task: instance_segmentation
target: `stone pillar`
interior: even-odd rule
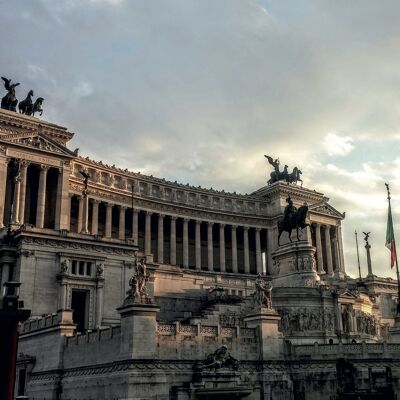
[[[341,226],[341,222],[339,220],[337,227],[337,234],[339,251],[340,269],[341,272],[345,273],[344,253],[343,248],[343,242]]]
[[[126,207],[124,206],[119,206],[119,233],[118,238],[121,240],[125,240],[125,219]]]
[[[146,211],[145,226],[145,253],[146,255],[151,254],[151,220],[152,212]]]
[[[124,305],[116,310],[121,314],[121,328],[120,355],[121,359],[150,359],[152,360],[157,358],[157,325],[156,316],[160,309],[156,305],[150,304],[133,303]]]
[[[237,226],[233,225],[232,225],[231,229],[232,247],[232,269],[233,273],[238,273],[238,268],[237,249]]]
[[[171,265],[176,265],[176,219],[178,219],[174,216],[171,216],[170,229],[170,261]]]
[[[317,222],[315,226],[316,232],[316,242],[317,262],[317,269],[318,273],[324,273],[324,269],[323,258],[322,250],[321,231],[321,225]]]
[[[27,174],[27,170],[29,165],[29,161],[22,161],[20,164],[20,179],[21,177],[20,190],[19,211],[19,222],[20,224],[24,224],[25,210],[26,194]],[[57,188],[58,190],[58,185]]]
[[[1,282],[0,299],[3,295],[3,285],[4,283],[9,281],[10,279],[10,264],[5,262],[1,264]]]
[[[80,233],[85,234],[89,234],[88,226],[89,206],[89,199],[88,195],[87,190],[84,190],[82,197],[83,208],[82,209],[82,228],[80,232]]]
[[[112,210],[113,206],[111,203],[107,203],[106,208],[106,216],[105,231],[105,235],[103,235],[107,238],[111,238],[112,234]]]
[[[183,266],[184,268],[188,268],[189,266],[189,255],[188,236],[188,225],[189,219],[185,218],[183,220]]]
[[[45,165],[41,165],[40,167],[40,171],[38,191],[37,209],[36,220],[36,227],[41,228],[45,227],[44,226],[45,207],[46,195],[46,184],[47,172],[49,168],[49,167]]]
[[[369,243],[367,242],[365,246],[366,251],[367,255],[367,262],[368,272],[368,276],[373,276],[372,265],[370,251],[371,247]]]
[[[222,272],[226,272],[226,267],[225,248],[225,224],[221,224],[220,222],[219,227],[219,234],[220,254],[220,271]]]
[[[137,210],[133,208],[132,211],[132,239],[136,246],[137,244],[138,246],[138,218],[139,210]]]
[[[83,200],[82,196],[77,196],[79,204],[78,211],[77,231],[79,233],[81,233],[83,225]]]
[[[14,183],[13,181],[14,187],[14,194],[12,206],[12,217],[11,222],[14,224],[19,224],[19,209],[20,193],[21,179],[19,171],[18,173],[14,178]]]
[[[98,277],[97,283],[96,298],[96,326],[97,328],[101,327],[101,325],[103,317],[103,298],[104,282],[104,278],[102,277]]]
[[[98,219],[99,207],[100,201],[95,199],[94,199],[92,205],[93,203],[92,211],[92,215],[91,234],[93,235],[97,235],[98,233]]]
[[[58,308],[59,310],[68,308],[67,307],[67,298],[68,284],[63,278],[60,283],[60,291],[59,304]]]
[[[243,226],[244,245],[244,271],[246,274],[250,274],[250,268],[249,249],[249,241],[248,234],[249,228],[245,226],[244,228]]]
[[[256,258],[256,266],[257,274],[262,274],[263,272],[262,264],[261,247],[260,234],[261,228],[257,227],[255,229]]]
[[[201,270],[201,222],[200,220],[196,220],[195,235],[195,258],[196,262],[195,263],[196,270]]]
[[[70,230],[70,215],[71,207],[69,189],[70,165],[70,161],[66,161],[63,166],[58,178],[59,179],[57,189],[57,200],[58,214],[55,220],[55,229],[65,229]]]
[[[4,227],[4,213],[5,199],[7,180],[7,172],[9,159],[6,157],[2,155],[0,155],[0,229]]]
[[[213,271],[214,270],[213,259],[213,231],[212,233],[213,224],[212,222],[208,222],[207,237],[207,241],[208,261],[208,269],[209,271]]]
[[[326,249],[327,269],[327,273],[329,274],[333,274],[333,270],[332,253],[331,242],[330,229],[330,225],[326,225],[324,226],[325,232],[325,243]]]
[[[164,223],[163,225],[164,220],[164,216],[163,214],[159,214],[158,219],[158,227],[157,248],[157,261],[162,264],[164,261]]]
[[[267,266],[266,270],[267,274],[272,274],[273,272],[273,264],[272,253],[274,250],[273,246],[274,244],[274,239],[273,234],[274,236],[274,230],[272,227],[268,227],[267,230]]]

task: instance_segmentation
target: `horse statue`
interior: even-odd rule
[[[11,79],[6,79],[8,78],[1,77],[1,78],[4,82],[4,86],[8,93],[2,98],[1,103],[1,108],[7,110],[16,112],[16,108],[18,101],[16,98],[15,89],[20,83],[11,84]]]
[[[280,244],[280,238],[283,232],[288,232],[290,242],[292,242],[291,235],[293,229],[296,229],[297,239],[300,242],[299,233],[299,228],[303,229],[311,224],[305,222],[307,216],[308,210],[308,206],[305,204],[297,209],[293,205],[292,201],[289,196],[287,200],[288,204],[285,209],[283,218],[282,216],[278,221],[278,247]]]
[[[288,182],[291,183],[297,183],[299,180],[301,183],[301,185],[303,185],[303,181],[301,178],[302,171],[297,167],[294,167],[292,173],[288,174]]]
[[[40,113],[40,117],[42,115],[43,111],[42,107],[41,107],[44,100],[44,98],[40,97],[38,97],[33,105],[32,113],[32,117],[33,115],[34,117],[36,112]]]
[[[34,94],[33,90],[30,90],[27,95],[27,96],[24,100],[20,101],[18,106],[19,112],[20,113],[28,115],[31,115],[33,110],[33,103],[32,98]]]

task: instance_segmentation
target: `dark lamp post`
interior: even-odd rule
[[[2,304],[0,307],[0,391],[0,399],[9,400],[13,400],[14,385],[17,354],[18,338],[18,323],[24,321],[30,317],[30,310],[22,309],[24,303],[19,300],[20,282],[4,282]]]

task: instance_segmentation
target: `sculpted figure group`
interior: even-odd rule
[[[4,77],[0,77],[4,82],[4,86],[8,93],[2,98],[1,103],[1,108],[11,111],[17,112],[17,107],[18,101],[16,95],[15,88],[21,84],[19,83],[12,83],[12,80]],[[37,113],[43,114],[42,104],[45,98],[39,97],[33,102],[32,97],[33,99],[34,93],[31,89],[24,100],[20,101],[18,106],[19,112],[26,115],[30,115],[34,116],[36,112]]]
[[[294,167],[293,171],[290,174],[288,171],[288,167],[286,164],[281,172],[279,167],[280,163],[279,159],[274,159],[266,154],[265,156],[269,163],[274,167],[274,171],[271,172],[270,176],[270,180],[268,180],[268,184],[274,183],[278,181],[285,181],[289,183],[295,183],[300,182],[303,184],[301,177],[302,171],[298,167]]]
[[[134,273],[130,279],[129,284],[130,288],[131,288],[128,292],[128,297],[133,298],[134,302],[143,303],[151,303],[151,299],[148,293],[147,288],[147,283],[149,280],[150,276],[147,270],[147,267],[143,258],[135,262],[134,269]]]
[[[264,307],[272,311],[272,284],[264,279],[259,273],[255,282],[255,286],[256,290],[254,294],[254,301],[256,306],[260,307]]]

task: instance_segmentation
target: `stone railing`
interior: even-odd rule
[[[254,339],[256,330],[252,328],[230,327],[224,327],[220,325],[204,325],[200,324],[194,325],[187,325],[176,322],[171,324],[165,323],[158,323],[157,330],[158,335],[163,336],[174,336],[178,335],[193,336],[197,336],[218,337],[216,336],[231,338],[245,338]]]
[[[28,320],[21,324],[20,329],[20,334],[24,334],[31,333],[36,331],[50,328],[58,326],[73,325],[72,316],[72,310],[67,309],[63,310],[60,310],[56,313],[48,314],[38,318],[32,318]]]
[[[89,330],[84,333],[79,333],[73,336],[66,338],[66,346],[80,345],[89,343],[93,343],[110,340],[116,337],[120,334],[121,328],[118,324],[118,326],[111,326],[94,330]]]
[[[352,357],[388,357],[397,354],[400,356],[400,344],[394,344],[385,342],[377,343],[369,343],[361,342],[363,343],[345,344],[340,343],[338,344],[320,344],[316,343],[313,345],[296,345],[292,346],[292,356],[303,358],[336,358],[341,356]]]

